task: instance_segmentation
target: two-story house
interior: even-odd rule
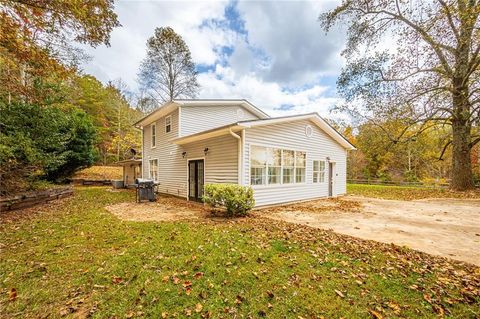
[[[337,195],[346,193],[346,164],[347,150],[356,149],[347,140],[327,123],[316,113],[272,118],[246,100],[174,100],[165,104],[135,124],[142,132],[142,177],[154,179],[159,184],[158,188],[159,192],[184,197],[189,200],[201,200],[203,193],[203,186],[207,183],[234,183],[253,186],[256,206],[268,205]]]

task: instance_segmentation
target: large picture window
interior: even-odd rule
[[[155,180],[153,181],[158,181],[158,159],[153,159],[155,160],[149,160],[149,178]]]
[[[321,183],[325,182],[325,161],[315,160],[313,162],[313,183]]]
[[[305,179],[306,173],[306,153],[304,152],[296,152],[295,157],[296,177],[296,183],[304,183],[306,178]]]
[[[286,184],[293,183],[294,181],[294,170],[295,160],[294,151],[284,150],[282,151],[283,155],[282,159],[283,179],[283,183]]]
[[[256,146],[252,146],[251,149],[251,185],[264,185],[266,182],[266,148]]]
[[[151,126],[151,146],[152,148],[156,147],[156,126],[157,125],[153,124]]]
[[[281,182],[281,176],[282,162],[281,164],[282,154],[280,149],[267,148],[267,153],[268,175],[268,184],[280,184]]]
[[[283,184],[304,183],[305,181],[306,169],[306,153],[297,151],[274,148],[270,148],[252,145],[250,156],[251,160],[250,165],[250,177],[251,185],[272,185]]]

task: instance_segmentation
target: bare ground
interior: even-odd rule
[[[158,196],[156,202],[144,202],[140,203],[130,202],[126,202],[108,206],[107,205],[106,209],[122,220],[133,221],[167,221],[188,220],[201,218],[207,216],[207,212],[204,208],[202,204],[187,201],[179,198],[168,196]]]
[[[321,200],[261,210],[261,214],[270,218],[326,229],[331,229],[336,232],[362,238],[387,243],[392,243],[432,254],[480,265],[480,199],[428,199],[409,201],[376,199],[361,197],[348,196],[340,199],[330,200]]]

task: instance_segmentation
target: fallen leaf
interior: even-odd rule
[[[369,312],[373,318],[378,319],[383,319],[383,316],[378,312],[373,310],[369,310]]]
[[[195,307],[195,312],[199,313],[200,312],[202,311],[203,307],[201,303],[197,303]]]
[[[16,288],[11,288],[9,292],[9,301],[15,301],[17,297],[17,292]]]
[[[334,292],[335,290],[336,294],[342,298],[345,298],[345,295],[340,291],[335,289]]]

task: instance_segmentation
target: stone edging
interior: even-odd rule
[[[31,207],[40,204],[49,202],[58,199],[66,197],[73,195],[73,187],[64,187],[62,188],[57,188],[43,191],[39,191],[31,192],[11,197],[0,198],[0,212],[8,211],[23,208]]]

